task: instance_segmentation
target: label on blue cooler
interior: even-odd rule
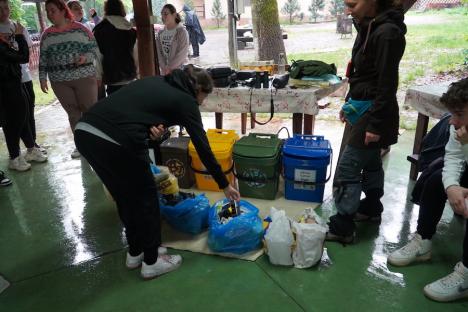
[[[294,181],[297,182],[316,182],[316,170],[295,169],[294,172]],[[315,189],[315,185],[306,184],[298,183],[294,183],[294,189],[307,190],[314,191]]]

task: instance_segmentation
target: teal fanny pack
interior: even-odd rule
[[[353,125],[358,121],[360,117],[368,111],[371,106],[372,106],[373,102],[372,100],[354,100],[351,98],[349,98],[348,101],[343,104],[342,109],[344,113],[345,118]]]

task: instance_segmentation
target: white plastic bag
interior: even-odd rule
[[[294,264],[291,256],[292,251],[291,247],[294,241],[294,238],[291,229],[290,222],[286,215],[284,210],[278,210],[271,206],[270,215],[272,221],[265,236],[268,257],[271,263],[277,265],[282,265],[289,266]]]
[[[317,221],[317,223],[303,223],[293,222],[293,230],[296,234],[296,247],[293,253],[293,258],[294,266],[301,269],[308,268],[319,262],[322,256],[325,237],[327,230],[327,226],[322,224],[323,223],[316,213],[311,209],[306,209],[304,213],[305,219],[313,219]]]

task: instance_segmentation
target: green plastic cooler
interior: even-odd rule
[[[241,195],[247,197],[266,199],[274,199],[278,189],[280,170],[281,141],[276,134],[267,134],[251,133],[247,136],[243,137],[234,144],[233,155],[235,166],[236,175],[238,179],[239,189]]]

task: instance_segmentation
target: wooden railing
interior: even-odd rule
[[[31,71],[38,71],[39,59],[40,41],[33,41],[33,43],[30,49],[29,67]]]

